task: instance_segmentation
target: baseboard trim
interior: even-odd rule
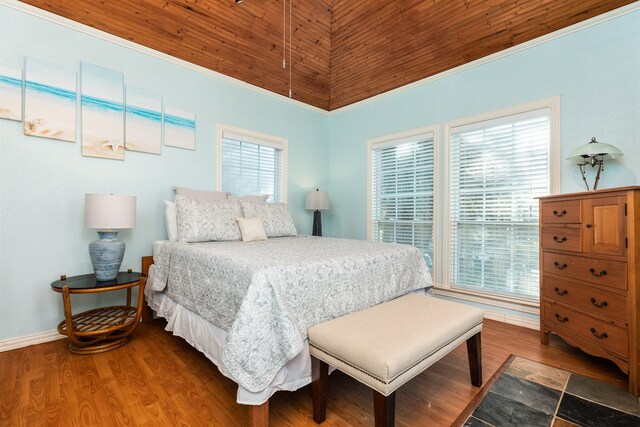
[[[52,331],[50,331],[4,340],[0,340],[0,352],[2,352],[47,342],[53,341],[67,337],[58,333],[56,329]]]
[[[507,314],[490,311],[485,311],[485,318],[488,319],[523,327],[530,329],[536,330],[540,330],[539,320],[535,319],[529,319],[515,316],[507,315]]]

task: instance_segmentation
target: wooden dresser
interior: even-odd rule
[[[640,331],[638,313],[640,306],[640,197],[640,187],[625,187],[588,192],[550,196],[540,198],[540,277],[541,342],[548,345],[548,333],[553,332],[569,343],[590,354],[610,359],[629,375],[629,391],[636,396],[640,395]]]

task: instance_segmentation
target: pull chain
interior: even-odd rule
[[[289,0],[289,98],[293,97],[292,96],[292,0]]]

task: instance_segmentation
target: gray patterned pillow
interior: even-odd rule
[[[244,217],[261,217],[267,237],[273,237],[296,236],[297,232],[292,218],[287,208],[286,203],[269,203],[250,201],[243,201],[241,204]]]
[[[177,208],[178,228],[178,241],[185,242],[228,241],[242,239],[236,219],[242,214],[240,203],[236,201],[195,199],[178,195],[175,200]]]

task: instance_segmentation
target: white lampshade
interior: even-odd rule
[[[597,142],[594,137],[590,142],[574,149],[566,159],[569,160],[583,160],[584,158],[591,157],[598,155],[602,156],[605,158],[615,158],[623,156],[623,153],[616,147],[610,144]]]
[[[107,194],[85,194],[85,226],[89,228],[109,230],[114,229],[134,228],[136,223],[136,196],[130,196]]]
[[[305,209],[310,210],[329,210],[329,204],[328,193],[325,191],[317,191],[310,191],[307,193],[306,200]]]

